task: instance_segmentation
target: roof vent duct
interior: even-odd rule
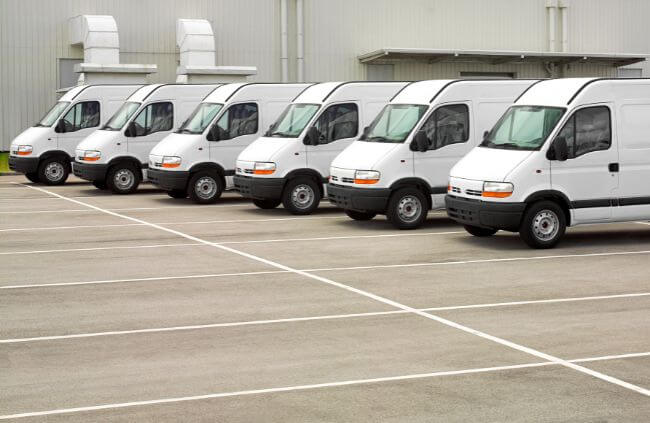
[[[176,29],[176,40],[180,53],[180,64],[177,69],[177,83],[233,82],[245,82],[248,76],[257,74],[257,68],[248,66],[216,66],[216,55],[214,33],[209,21],[202,19],[178,19]]]
[[[69,19],[69,30],[70,44],[75,46],[79,45],[83,46],[84,52],[83,63],[75,65],[74,71],[79,73],[78,85],[87,84],[112,83],[146,83],[148,74],[154,73],[158,70],[156,64],[120,64],[119,55],[119,36],[116,22],[112,15],[80,15]]]

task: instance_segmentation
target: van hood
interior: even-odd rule
[[[300,145],[295,152],[304,151],[305,148],[298,138],[260,137],[243,150],[239,155],[238,160],[254,162],[257,161],[273,161],[276,154],[289,146]]]
[[[201,141],[203,137],[202,134],[183,134],[173,133],[168,135],[157,144],[153,148],[150,153],[151,155],[162,156],[181,156],[191,148]]]
[[[85,138],[77,145],[76,150],[97,150],[101,151],[104,147],[120,139],[122,139],[123,135],[120,131],[96,130],[89,135]]]
[[[21,133],[15,137],[11,143],[11,151],[14,151],[18,145],[33,145],[37,142],[41,140],[45,140],[49,137],[54,136],[55,134],[52,127],[30,127],[25,130]]]
[[[379,161],[387,155],[402,145],[401,143],[387,143],[360,141],[355,141],[339,154],[333,161],[331,165],[333,167],[344,169],[369,170],[374,170]]]
[[[513,170],[534,152],[532,151],[510,150],[479,147],[475,147],[451,169],[450,176],[464,179],[500,182],[504,181]]]

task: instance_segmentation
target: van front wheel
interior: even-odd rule
[[[70,165],[69,160],[61,157],[52,157],[42,161],[38,169],[38,177],[41,182],[47,185],[60,185],[64,184],[68,177],[70,170]]]
[[[106,181],[108,187],[113,193],[123,195],[132,193],[136,191],[141,181],[141,172],[133,165],[129,163],[125,163],[123,164],[117,164],[109,169]]]
[[[559,205],[551,201],[541,201],[534,204],[527,209],[522,220],[519,232],[521,237],[530,247],[540,249],[552,248],[556,245],[564,234],[566,229],[566,218],[564,212]]]
[[[311,177],[298,177],[287,182],[282,195],[282,201],[284,208],[294,215],[306,215],[312,213],[319,205],[321,198],[320,190],[316,182]]]
[[[477,237],[486,237],[491,236],[497,233],[499,231],[496,229],[486,228],[469,225],[464,225],[464,229],[470,234]]]
[[[188,192],[190,199],[199,204],[208,204],[215,203],[220,197],[224,189],[221,177],[216,172],[200,171],[193,175],[188,184]]]
[[[398,190],[391,195],[386,213],[389,220],[397,229],[414,229],[419,227],[426,221],[428,210],[428,205],[427,200],[422,192],[416,188],[407,187]]]

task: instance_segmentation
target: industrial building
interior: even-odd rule
[[[84,61],[83,40],[77,40],[71,22],[80,15],[111,15],[117,25],[120,64],[144,64],[143,72],[149,82],[172,82],[176,80],[181,59],[178,38],[178,19],[202,19],[210,22],[214,36],[215,66],[234,69],[250,81],[403,80],[468,77],[534,78],[572,76],[648,76],[650,72],[646,57],[650,50],[650,30],[646,25],[650,10],[650,2],[642,0],[326,0],[34,0],[3,0],[0,4],[0,118],[1,151],[7,151],[12,138],[43,115],[57,98],[57,91],[78,83],[80,66]]]

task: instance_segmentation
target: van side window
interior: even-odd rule
[[[354,103],[332,105],[323,112],[314,125],[320,134],[319,141],[320,144],[326,144],[340,139],[351,138],[355,137],[358,132],[358,106]]]
[[[246,103],[242,104],[237,104],[233,105],[226,110],[219,119],[216,124],[216,128],[219,134],[218,140],[226,140],[235,138],[240,136],[254,134],[258,132],[258,106],[254,103]]]
[[[96,101],[79,102],[69,110],[63,118],[65,128],[65,132],[74,132],[82,129],[96,127],[100,125],[100,103]]]
[[[435,150],[449,145],[468,142],[469,136],[469,109],[467,105],[463,104],[441,106],[434,111],[423,125],[421,129],[425,132],[429,141],[429,146],[428,150]]]
[[[135,137],[144,136],[158,132],[172,130],[174,117],[173,116],[173,104],[170,102],[151,103],[143,109],[134,120],[135,126]]]
[[[564,137],[567,143],[569,158],[575,158],[591,152],[610,149],[611,143],[611,125],[610,112],[608,108],[604,106],[597,106],[580,109],[573,114],[566,123],[558,135]]]

